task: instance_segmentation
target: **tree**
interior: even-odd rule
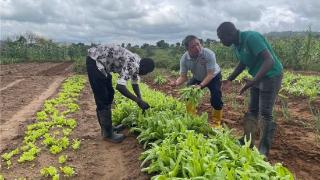
[[[27,39],[23,36],[22,35],[18,38],[19,39],[14,42],[21,44],[22,46],[22,44],[26,44],[27,43]]]
[[[164,41],[165,40],[161,40],[156,43],[157,47],[164,49],[169,47],[169,44]]]
[[[146,49],[147,48],[151,46],[147,43],[144,43],[141,47],[142,49]]]

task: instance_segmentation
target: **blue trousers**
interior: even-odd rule
[[[212,107],[217,110],[221,110],[223,107],[222,95],[221,88],[221,81],[222,77],[221,73],[219,73],[205,86],[208,88],[209,88],[211,96],[210,100],[211,104]],[[197,85],[201,83],[202,82],[193,78],[192,78],[188,81],[187,86],[194,85],[198,84]]]

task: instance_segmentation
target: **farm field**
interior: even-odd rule
[[[66,78],[72,75],[72,64],[68,63],[22,63],[24,64],[1,65],[1,102],[0,135],[1,139],[0,150],[1,155],[14,149],[21,146],[27,125],[35,122],[35,115],[37,111],[41,110],[45,100],[53,97],[57,94],[61,84]],[[76,172],[76,176],[70,179],[149,179],[148,176],[140,172],[138,156],[142,150],[135,137],[126,132],[127,136],[126,140],[120,145],[115,145],[102,140],[100,137],[100,130],[95,113],[95,105],[92,92],[88,83],[86,83],[84,88],[80,95],[78,102],[80,110],[70,116],[78,120],[78,125],[73,131],[71,138],[77,138],[81,140],[81,147],[79,151],[75,152],[71,150],[64,151],[68,158],[70,166],[74,167]],[[16,179],[20,178],[33,179],[41,179],[40,169],[46,166],[59,166],[57,156],[50,155],[48,151],[42,150],[38,157],[31,162],[21,163],[17,162],[18,157],[12,157],[12,166],[8,170],[5,162],[2,157],[0,173],[6,179]]]
[[[72,63],[24,63],[20,64],[1,65],[0,79],[1,83],[1,113],[0,122],[1,128],[0,137],[1,142],[0,151],[1,155],[18,147],[22,142],[27,125],[36,121],[36,112],[40,111],[45,101],[56,96],[63,81],[72,75]],[[100,136],[100,129],[96,119],[94,98],[87,80],[78,98],[79,111],[70,114],[71,118],[76,119],[77,125],[70,134],[70,138],[81,140],[80,150],[67,149],[62,152],[68,156],[67,164],[75,168],[76,175],[67,179],[150,179],[149,175],[141,172],[139,156],[144,151],[142,145],[139,145],[136,136],[125,130],[127,137],[122,144],[113,144],[102,140]],[[294,173],[297,179],[320,179],[320,145],[317,135],[316,123],[310,111],[308,98],[292,96],[286,93],[286,103],[290,118],[286,118],[282,110],[283,105],[280,99],[277,103],[275,115],[278,123],[278,127],[269,159],[271,163],[281,162],[286,167]],[[46,166],[54,166],[59,167],[58,156],[52,155],[44,148],[34,161],[23,163],[17,163],[18,156],[12,158],[12,166],[8,169],[4,161],[1,161],[1,167],[0,174],[9,179],[25,178],[30,179],[41,179],[40,169]],[[235,95],[235,92],[224,92],[225,96],[224,122],[228,127],[233,128],[235,135],[240,135],[242,131],[241,124],[244,111],[245,97]],[[154,83],[154,77],[150,76],[143,79],[151,88],[178,98],[178,90],[171,87],[166,83],[159,85]],[[199,112],[210,112],[210,104],[206,95],[198,108]],[[317,95],[311,105],[319,109],[320,105],[320,99]],[[167,76],[166,79],[174,79],[174,76]],[[233,89],[238,89],[239,84]]]
[[[278,125],[276,131],[272,148],[269,159],[271,163],[281,162],[293,172],[297,179],[319,179],[320,175],[319,171],[320,157],[320,153],[319,132],[317,124],[319,120],[320,99],[318,90],[316,95],[312,96],[312,98],[305,96],[305,97],[297,95],[300,87],[293,85],[289,85],[287,81],[297,82],[299,80],[288,77],[283,79],[281,94],[283,95],[277,99],[274,115]],[[230,128],[234,129],[234,134],[239,138],[242,134],[242,118],[246,110],[246,105],[248,102],[248,92],[242,96],[238,96],[238,91],[241,87],[241,83],[235,83],[231,91],[227,92],[223,92],[225,106],[224,107],[224,113],[223,122]],[[176,75],[168,75],[160,71],[157,76],[145,79],[151,87],[151,88],[159,90],[169,95],[179,98],[179,90],[175,89],[168,85],[168,80],[175,80],[177,77],[176,73],[172,73]],[[210,98],[209,92],[207,92],[198,108],[198,114],[206,112],[210,115],[211,111]],[[299,72],[299,75],[312,75],[317,78],[317,82],[313,85],[319,84],[319,73],[315,72]],[[295,73],[286,72],[285,75],[290,76]],[[310,106],[313,110],[313,112],[318,111],[318,114],[311,113]],[[162,85],[159,85],[159,79],[162,79]],[[308,80],[304,80],[304,84],[307,85]],[[311,85],[309,89],[316,86]],[[255,145],[259,145],[257,141]],[[292,94],[288,93],[289,90]]]

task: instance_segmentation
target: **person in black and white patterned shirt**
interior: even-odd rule
[[[153,71],[154,67],[154,61],[149,58],[140,58],[137,54],[133,53],[126,49],[116,45],[99,45],[88,49],[88,54],[86,59],[86,63],[89,81],[93,92],[97,108],[97,115],[101,130],[101,134],[105,140],[117,143],[122,141],[125,135],[116,133],[118,131],[123,128],[119,126],[117,127],[112,127],[112,117],[111,106],[114,96],[114,90],[112,84],[112,77],[111,73],[118,73],[119,75],[116,88],[122,95],[136,102],[141,109],[145,110],[149,108],[149,104],[142,100],[142,99],[138,84],[139,80],[139,75],[145,75]],[[134,95],[126,88],[127,80],[131,80],[132,87],[134,91]]]

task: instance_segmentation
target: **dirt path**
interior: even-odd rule
[[[100,135],[100,128],[96,117],[95,102],[88,82],[79,100],[80,110],[75,116],[78,122],[78,126],[74,131],[74,136],[83,139],[81,150],[76,155],[77,162],[75,162],[78,172],[78,176],[74,179],[99,179],[104,180],[137,179],[141,180],[146,179],[150,177],[140,172],[140,163],[138,159],[139,155],[143,151],[141,147],[138,143],[135,136],[129,134],[127,130],[123,132],[127,137],[121,144],[115,144],[105,141],[103,141]]]
[[[21,81],[25,79],[19,79],[17,80],[16,80],[10,83],[4,87],[0,89],[0,91],[7,89],[17,84]]]
[[[47,99],[56,93],[60,85],[65,78],[66,77],[58,77],[53,80],[53,81],[48,88],[37,97],[33,99],[30,103],[19,110],[7,121],[3,124],[1,124],[0,131],[0,143],[1,141],[0,152],[2,152],[4,148],[5,147],[1,145],[3,144],[7,144],[14,138],[15,138],[18,133],[18,129],[26,120],[31,118],[41,107],[45,100]],[[20,79],[20,81],[22,80],[24,79]]]

